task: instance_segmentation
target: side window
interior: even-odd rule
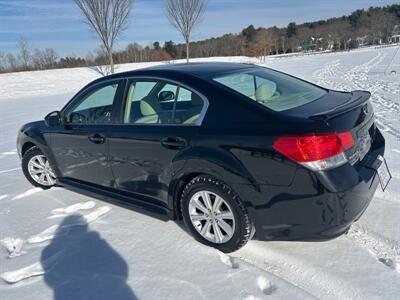
[[[158,96],[159,98],[161,93],[166,91],[169,92],[173,92],[175,96],[177,93],[177,86],[172,84],[165,84],[163,88],[158,92]],[[170,99],[172,100],[162,100],[159,102],[174,102],[175,99]]]
[[[176,97],[177,94],[177,101],[191,101],[191,96],[192,92],[182,87],[179,87],[179,94],[178,91],[178,87],[177,85],[169,84],[165,84],[165,86],[160,90],[159,94],[159,96],[161,92],[168,91],[173,92]],[[174,102],[174,99],[170,100],[166,100],[165,102]]]
[[[191,101],[192,99],[192,92],[184,88],[180,87],[179,92],[179,94],[177,99],[178,103],[180,101]]]
[[[142,81],[138,80],[130,83],[127,96],[124,117],[124,124],[183,124],[185,125],[196,124],[200,117],[204,104],[203,99],[195,93],[178,85],[161,81]]]
[[[160,103],[167,101],[160,98],[162,94],[156,87],[160,85],[160,82],[156,81],[132,81],[129,85],[124,115],[124,124],[172,124],[172,110],[164,107]],[[170,91],[168,92],[172,93],[174,92]]]
[[[81,100],[74,104],[71,108],[66,110],[65,119],[66,123],[75,124],[107,124],[111,122],[112,118],[112,109],[118,86],[117,82],[99,88],[92,91],[88,94],[84,96]]]

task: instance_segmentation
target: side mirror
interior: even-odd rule
[[[53,127],[61,124],[61,113],[58,111],[53,111],[46,115],[44,119],[45,120],[45,124],[49,127]]]
[[[171,101],[175,100],[175,94],[171,91],[163,91],[159,93],[158,98],[159,102],[164,102]]]

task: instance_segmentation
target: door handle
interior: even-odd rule
[[[176,149],[183,148],[187,145],[187,141],[185,139],[178,137],[166,137],[161,140],[162,147],[163,146],[169,149]]]
[[[98,144],[102,144],[105,142],[106,138],[103,136],[99,134],[95,134],[93,135],[88,137],[88,139],[93,143]]]

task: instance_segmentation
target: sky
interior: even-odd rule
[[[89,52],[99,47],[99,42],[94,34],[82,20],[79,12],[72,0],[0,0],[0,52],[17,52],[16,42],[22,37],[30,42],[32,48],[44,49],[50,47],[55,49],[61,56],[72,55],[84,56]],[[398,3],[400,1],[378,0],[248,0],[208,0],[205,13],[202,21],[193,33],[193,41],[222,35],[226,33],[238,33],[245,27],[251,24],[257,27],[285,26],[292,21],[299,23],[346,15],[357,9]],[[116,48],[121,49],[131,42],[137,42],[144,45],[157,41],[163,42],[169,40],[179,43],[183,41],[181,36],[168,22],[164,13],[164,0],[136,0],[127,30],[121,35]]]

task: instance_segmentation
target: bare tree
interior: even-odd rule
[[[31,49],[30,44],[28,40],[22,37],[18,40],[17,45],[17,46],[19,50],[18,60],[19,58],[23,70],[28,70],[30,66],[31,60]]]
[[[45,50],[35,49],[33,54],[32,56],[32,60],[33,68],[42,70],[43,69],[51,69],[55,67],[57,62],[58,56],[56,52],[51,48],[46,48]]]
[[[9,53],[6,56],[7,63],[8,67],[9,70],[13,71],[13,72],[18,70],[18,63],[16,58],[13,54]]]
[[[124,29],[126,29],[128,22],[128,18],[132,10],[134,0],[74,0],[81,12],[85,21],[89,26],[99,37],[107,53],[108,59],[111,69],[111,73],[114,73],[113,48],[118,37]]]
[[[201,20],[204,13],[205,7],[205,0],[166,0],[166,15],[171,24],[181,33],[185,41],[186,47],[186,57],[188,63],[189,61],[189,46],[191,34],[193,29]]]
[[[0,52],[0,72],[4,72],[7,69],[6,54],[2,52]]]

